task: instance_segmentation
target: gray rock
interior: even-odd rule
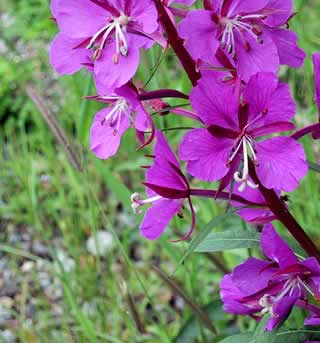
[[[7,330],[0,330],[0,342],[5,343],[13,343],[17,342],[17,338],[15,336],[11,331]]]
[[[112,248],[113,244],[113,238],[112,234],[106,231],[98,231],[88,239],[86,244],[88,252],[92,255],[101,257],[106,255]]]

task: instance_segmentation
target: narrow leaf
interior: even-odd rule
[[[309,169],[318,173],[320,173],[320,165],[316,163],[309,161],[308,162]]]
[[[185,291],[177,282],[174,278],[168,276],[163,270],[158,267],[154,265],[153,264],[152,268],[156,273],[171,289],[173,291],[181,297],[190,307],[198,318],[212,333],[216,335],[217,331],[211,320],[206,312],[203,311],[199,306]]]
[[[305,330],[275,330],[267,332],[265,331],[265,327],[268,320],[270,316],[265,316],[258,326],[251,341],[247,343],[289,343],[287,342],[294,343],[303,343],[308,340],[312,341],[313,340],[320,340],[320,332]]]
[[[227,231],[214,233],[210,233],[197,247],[194,251],[197,252],[215,252],[235,249],[248,248],[259,248],[259,233],[252,231],[246,231],[242,230],[238,231],[233,230],[231,231]]]
[[[250,340],[252,339],[253,333],[247,333],[245,334],[240,334],[231,336],[226,338],[219,342],[220,343],[246,343],[251,342]]]
[[[195,251],[198,247],[206,238],[209,234],[211,230],[223,222],[229,217],[233,215],[237,210],[238,209],[233,209],[228,212],[224,214],[218,216],[214,218],[202,229],[201,230],[197,236],[195,236],[189,245],[184,254],[182,258],[178,264],[177,268],[181,265],[190,254]]]

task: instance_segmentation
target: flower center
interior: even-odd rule
[[[303,280],[298,276],[293,277],[295,278],[291,278],[287,280],[283,287],[281,292],[276,296],[272,296],[269,294],[265,294],[259,301],[259,305],[264,308],[261,310],[262,314],[269,313],[274,317],[278,317],[278,314],[274,313],[274,305],[279,301],[285,296],[292,296],[295,290],[298,289],[300,293],[301,292],[305,292],[305,291],[310,294],[314,297],[315,295],[314,293],[304,280],[303,282]]]
[[[151,204],[162,199],[163,199],[163,197],[158,195],[156,196],[145,199],[141,199],[140,194],[138,193],[133,193],[131,197],[131,202],[132,202],[131,206],[135,214],[141,214],[142,212],[139,208],[144,205]]]
[[[121,55],[125,57],[128,53],[128,46],[125,34],[127,26],[131,18],[122,13],[119,17],[116,18],[112,17],[110,22],[96,33],[92,38],[88,44],[87,49],[96,48],[92,59],[96,60],[100,57],[103,50],[106,44],[108,39],[112,33],[114,33],[115,43],[115,53],[113,56],[113,61],[116,65],[119,61],[119,56]]]
[[[265,18],[265,16],[260,14],[253,14],[251,15],[243,15],[245,16],[238,15],[233,19],[225,17],[220,19],[220,23],[224,29],[223,30],[221,40],[221,48],[226,50],[234,58],[236,58],[235,41],[235,32],[239,33],[241,39],[245,48],[249,50],[250,46],[247,40],[242,33],[246,32],[253,36],[256,41],[260,44],[263,43],[262,35],[262,31],[259,24],[260,20]]]
[[[257,163],[257,159],[255,151],[253,147],[254,143],[253,139],[248,135],[244,134],[241,139],[237,141],[237,142],[232,150],[232,154],[229,159],[228,164],[232,162],[242,147],[243,157],[243,163],[242,172],[238,171],[234,173],[234,180],[240,184],[238,188],[239,192],[243,192],[247,186],[253,189],[258,188],[258,185],[253,183],[249,178],[249,157],[251,157],[255,163]]]
[[[107,100],[116,100],[115,104],[111,111],[105,116],[101,123],[103,126],[107,121],[110,126],[114,128],[114,133],[112,134],[116,135],[118,132],[122,121],[123,115],[126,115],[129,119],[131,122],[133,119],[133,114],[130,110],[128,102],[122,97],[111,96],[109,97],[102,97],[102,99]]]

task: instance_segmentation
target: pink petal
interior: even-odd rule
[[[298,35],[294,32],[290,30],[286,29],[275,29],[273,30],[268,30],[269,34],[277,48],[281,64],[285,64],[289,66],[294,68],[298,68],[302,66],[306,57],[306,53],[297,45]]]
[[[279,66],[279,58],[278,51],[275,44],[266,31],[264,31],[263,39],[263,43],[260,45],[252,35],[246,32],[242,33],[241,38],[239,33],[236,30],[235,34],[235,38],[236,42],[235,47],[237,57],[236,62],[237,68],[240,76],[244,81],[248,81],[251,76],[259,72],[266,72],[277,73]],[[244,44],[244,39],[248,42],[249,45]]]
[[[174,216],[179,210],[183,204],[183,201],[177,200],[162,199],[157,201],[148,209],[140,226],[141,235],[150,240],[154,240],[160,237],[163,232],[168,225],[171,220]]]
[[[305,153],[302,145],[289,137],[274,137],[255,144],[255,148],[257,153],[258,165],[256,168],[257,174],[264,186],[270,189],[276,189],[291,192],[299,185],[299,181],[305,176],[308,170]]]
[[[218,81],[215,77],[216,73],[204,72],[202,78],[198,81],[198,85],[194,87],[190,95],[191,105],[198,113],[203,122],[207,125],[212,125],[212,124],[238,131],[238,125],[237,116],[239,103],[233,86]],[[224,100],[228,98],[228,101]]]
[[[83,63],[89,62],[89,56],[90,52],[86,49],[80,48],[74,49],[84,40],[78,39],[72,39],[67,37],[61,33],[58,33],[51,45],[49,54],[50,62],[52,66],[58,74],[62,75],[67,74],[72,74],[79,71],[83,67]]]
[[[107,159],[117,153],[121,140],[123,133],[130,127],[130,123],[127,116],[123,115],[121,123],[118,131],[115,135],[114,128],[109,125],[109,122],[104,122],[104,119],[112,109],[110,108],[106,108],[97,113],[92,124],[90,132],[90,148],[97,157],[101,159]]]
[[[87,38],[92,36],[101,29],[107,24],[107,18],[111,16],[109,13],[89,0],[59,0],[54,7],[56,13],[56,17],[58,25],[62,32],[66,35],[73,38]]]
[[[261,246],[265,255],[270,259],[277,262],[280,266],[282,268],[288,267],[297,263],[298,261],[294,253],[284,240],[280,237],[272,225],[268,223],[264,228],[262,232],[260,240]]]
[[[202,60],[206,62],[211,62],[219,46],[219,42],[216,38],[216,27],[211,17],[212,13],[211,11],[201,10],[191,10],[188,14],[180,23],[178,26],[178,31],[181,38],[185,39],[185,46],[195,60]]]
[[[205,181],[217,181],[226,175],[229,169],[227,165],[228,159],[230,155],[233,144],[233,140],[223,139],[218,139],[214,137],[205,129],[193,129],[184,136],[179,149],[179,158],[187,162],[187,171],[193,176]]]

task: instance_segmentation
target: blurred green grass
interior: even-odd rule
[[[16,309],[15,317],[18,322],[15,332],[23,342],[174,342],[179,331],[195,313],[186,305],[181,312],[169,303],[176,294],[150,268],[156,262],[169,274],[173,273],[193,301],[201,306],[213,303],[218,297],[218,283],[222,275],[205,255],[193,254],[175,271],[186,247],[186,242],[178,245],[167,242],[176,234],[170,229],[158,242],[149,242],[139,237],[138,228],[140,218],[134,217],[129,208],[129,195],[135,191],[142,191],[143,172],[137,167],[146,163],[142,153],[135,152],[133,131],[126,135],[118,156],[106,162],[96,160],[88,150],[89,125],[99,105],[82,99],[83,95],[95,93],[90,78],[84,71],[72,77],[57,78],[49,66],[47,52],[49,43],[56,31],[54,23],[49,20],[49,0],[20,0],[0,3],[0,12],[5,20],[0,20],[0,36],[5,45],[0,54],[0,119],[2,124],[0,138],[0,219],[2,223],[31,228],[33,235],[48,244],[56,261],[56,246],[52,243],[58,236],[64,249],[74,259],[76,266],[72,272],[65,270],[62,264],[56,274],[63,286],[62,313],[58,323],[53,316],[50,302],[42,293],[26,295],[38,297],[40,304],[31,323],[23,314],[23,303]],[[300,34],[300,44],[309,54],[303,70],[282,70],[282,78],[288,81],[299,104],[298,125],[314,122],[318,116],[313,101],[313,83],[311,53],[320,49],[317,20],[320,10],[319,1],[294,1],[299,14],[292,20],[292,28]],[[319,237],[317,225],[320,221],[319,188],[319,176],[311,171],[300,187],[290,198],[290,207],[299,221],[318,242]],[[37,109],[25,93],[29,82],[36,85],[72,141],[81,160],[84,173],[79,173],[71,166],[62,149],[56,142]],[[148,85],[149,89],[171,87],[185,92],[191,87],[177,64],[173,51],[168,53],[157,74]],[[87,237],[104,228],[113,233],[115,240],[113,249],[102,259],[91,257],[86,248]],[[216,215],[224,211],[224,207],[209,200],[197,204],[199,211],[197,231]],[[143,63],[137,76],[144,85],[161,54],[160,49],[155,49],[143,55]],[[10,246],[4,239],[0,244],[0,252],[9,257],[17,273],[21,273],[20,268],[22,249]],[[238,326],[233,325],[230,317],[224,315],[224,320],[217,319],[221,333],[247,329],[254,324],[242,318],[238,320]],[[158,127],[166,128],[191,124],[187,119],[171,116],[156,118]],[[134,299],[137,311],[149,335],[141,335],[135,325],[125,287]],[[308,137],[304,141],[310,161],[319,161],[319,148]],[[212,342],[212,335],[196,320],[192,330],[199,333],[198,342]],[[223,257],[230,267],[244,259],[248,253],[235,251]],[[175,148],[183,132],[168,132],[170,140]],[[177,221],[171,228],[188,229],[188,221]],[[96,304],[93,312],[84,311],[84,303]],[[225,224],[227,228],[243,225],[238,221],[231,221]],[[138,250],[139,258],[133,256]]]

